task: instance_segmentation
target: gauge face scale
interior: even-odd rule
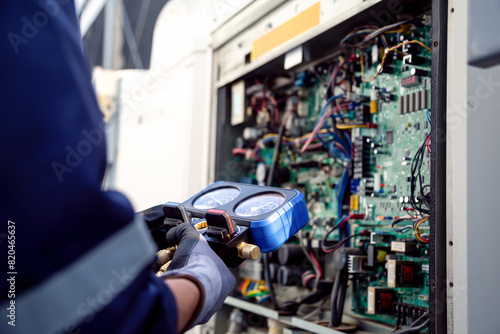
[[[215,208],[226,204],[232,201],[240,194],[240,190],[236,188],[230,187],[222,188],[214,190],[204,194],[195,200],[194,205],[193,203],[194,208],[203,210]]]
[[[242,202],[236,207],[235,212],[236,215],[246,217],[252,217],[262,215],[272,211],[276,209],[281,206],[284,202],[286,197],[281,194],[275,193],[268,193],[266,194],[261,194],[247,199]]]

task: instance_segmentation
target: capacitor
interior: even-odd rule
[[[372,62],[373,64],[378,63],[378,61],[380,54],[380,50],[378,46],[378,45],[375,44],[372,48],[372,55],[371,53]]]
[[[301,276],[304,272],[305,271],[297,267],[282,266],[278,268],[277,277],[277,283],[283,286],[295,285],[299,285],[301,281]]]
[[[413,67],[410,70],[411,75],[422,76],[426,76],[430,73],[429,72],[424,70]]]
[[[256,128],[250,127],[246,127],[243,131],[243,138],[247,140],[256,140],[258,136],[258,131]]]
[[[373,187],[375,192],[377,192],[381,190],[381,186],[382,182],[381,174],[377,173],[375,174],[374,175],[374,187]]]
[[[370,113],[373,114],[377,113],[378,104],[378,100],[380,95],[379,91],[376,88],[372,88],[370,91]]]
[[[263,163],[258,163],[256,169],[256,178],[258,185],[264,186],[266,182],[267,170],[267,168],[265,164]]]
[[[281,247],[277,250],[278,255],[278,259],[279,263],[283,265],[288,264],[300,264],[304,261],[305,257],[305,256],[302,249],[299,245],[288,245],[286,244]]]

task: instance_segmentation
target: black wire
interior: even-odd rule
[[[330,296],[329,290],[322,290],[318,289],[317,291],[312,292],[307,295],[303,297],[299,297],[295,299],[287,301],[280,309],[281,311],[285,311],[289,313],[296,313],[300,306],[304,304],[313,304],[325,299]]]
[[[272,186],[274,180],[274,176],[276,168],[279,162],[279,158],[281,151],[281,144],[284,132],[285,124],[285,120],[283,120],[279,130],[277,141],[276,140],[274,151],[273,160],[268,176],[266,184],[268,186]],[[269,254],[265,253],[263,256],[264,278],[267,283],[270,294],[270,298],[276,310],[280,308],[278,303],[276,297],[272,281],[271,282],[270,276],[269,257],[268,259]]]
[[[280,309],[279,305],[277,301],[272,281],[270,277],[269,257],[269,253],[263,253],[262,256],[263,260],[264,274],[264,279],[268,286],[267,286],[270,293],[270,298],[276,310]]]
[[[422,173],[422,167],[424,159],[425,150],[426,144],[428,137],[427,137],[417,151],[413,159],[411,164],[410,187],[410,203],[414,209],[418,211],[423,214],[430,214],[430,210],[428,209],[430,206],[430,196],[424,192],[425,187],[424,185]],[[416,194],[417,180],[419,184],[419,194],[417,197]],[[415,202],[415,198],[419,198],[419,203]],[[427,208],[423,207],[426,206]]]
[[[385,32],[402,25],[414,22],[419,20],[421,19],[410,19],[403,21],[399,22],[389,25],[383,27],[371,33],[365,37],[363,43],[380,35]]]
[[[329,235],[334,232],[337,228],[341,225],[337,224],[331,229],[326,233],[322,241],[322,248],[325,243]]]
[[[361,235],[362,234],[354,234],[356,235],[352,235],[332,245],[328,246],[325,245],[325,240],[323,240],[321,246],[324,251],[332,250],[333,249],[338,248],[346,243],[350,240]]]
[[[273,158],[273,161],[270,168],[266,184],[268,186],[272,186],[274,179],[275,172],[279,163],[282,144],[282,140],[284,133],[286,120],[284,118],[280,126],[278,134],[278,137],[275,143]]]
[[[429,317],[430,313],[431,312],[427,311],[414,321],[413,322],[410,326],[407,326],[398,330],[395,330],[391,333],[396,334],[397,334],[419,333],[419,332],[427,327],[429,322]],[[423,323],[419,325],[418,324],[423,321]]]
[[[330,308],[331,316],[330,320],[329,327],[337,327],[341,325],[343,313],[348,277],[347,273],[343,270],[337,274],[332,290],[330,304]]]
[[[427,319],[420,325],[413,327],[412,326],[403,328],[399,330],[395,331],[393,331],[393,334],[408,334],[419,333],[423,330],[427,328],[429,325],[429,319]]]
[[[391,228],[394,232],[401,233],[406,228],[404,227],[400,227],[402,228],[395,229],[395,226],[403,221],[409,221],[413,220],[413,218],[409,218],[403,217],[404,218],[399,218],[395,220],[391,223]]]

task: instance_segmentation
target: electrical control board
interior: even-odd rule
[[[431,178],[431,122],[432,30],[430,13],[422,13],[389,25],[381,26],[358,24],[341,38],[330,56],[303,66],[277,72],[260,71],[242,78],[227,86],[229,91],[238,92],[229,96],[232,114],[237,110],[237,122],[232,122],[233,144],[231,148],[232,160],[238,164],[239,175],[235,181],[295,189],[303,192],[310,218],[307,226],[271,256],[264,257],[261,264],[243,264],[239,273],[241,283],[236,294],[239,298],[296,316],[304,315],[303,308],[313,309],[305,318],[332,328],[341,329],[344,309],[349,309],[358,316],[391,326],[396,333],[427,331],[429,324],[430,274]],[[289,296],[280,295],[288,285],[299,289]],[[349,289],[352,295],[349,305],[344,304]]]

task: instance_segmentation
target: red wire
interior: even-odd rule
[[[321,267],[314,254],[312,250],[309,250],[309,255],[310,255],[312,260],[314,264],[317,268],[321,279],[322,275],[322,271]]]
[[[306,151],[311,150],[317,149],[322,147],[324,145],[321,143],[316,143],[318,144],[309,145],[306,150]]]
[[[310,275],[305,281],[304,283],[303,281],[303,285],[306,289],[307,287],[307,285],[309,281],[316,278],[316,275]]]
[[[246,154],[247,152],[247,150],[246,149],[238,148],[233,148],[232,153],[234,156],[240,154]]]
[[[335,81],[336,79],[336,77],[340,69],[341,68],[346,64],[347,60],[347,58],[345,58],[334,71],[333,75],[332,73],[332,78],[333,76],[331,87],[333,93],[334,91],[334,89],[337,84]]]
[[[244,284],[246,280],[247,279],[242,279],[244,280],[240,283],[239,288],[240,292],[241,290],[242,289]]]
[[[415,208],[409,207],[406,210],[406,211],[410,217],[411,217],[415,219],[417,219],[416,213],[418,212],[414,209]],[[415,212],[415,215],[410,214],[409,211],[411,211]]]

